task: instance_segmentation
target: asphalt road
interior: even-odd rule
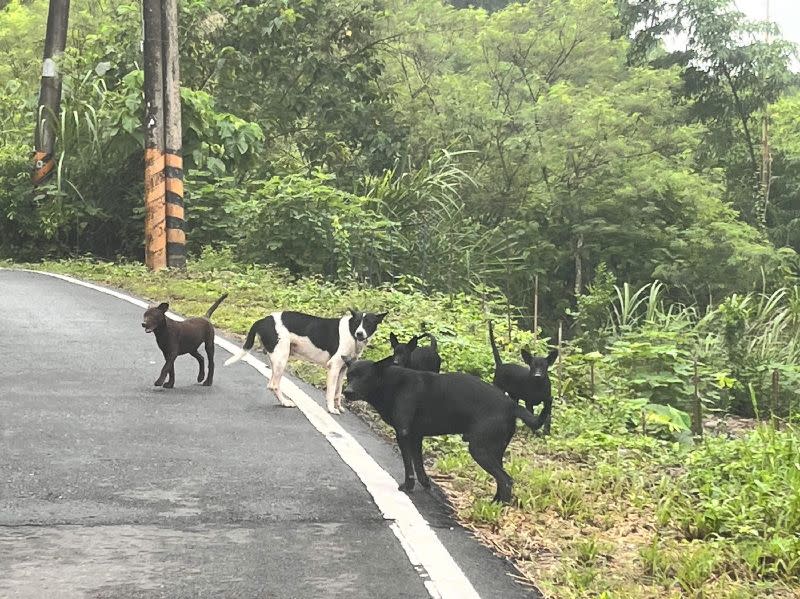
[[[139,598],[146,597],[429,598],[421,576],[362,483],[300,410],[281,408],[267,391],[263,376],[245,362],[222,368],[228,353],[218,348],[214,387],[196,384],[196,361],[185,355],[176,362],[176,387],[170,390],[153,387],[163,361],[153,338],[140,328],[142,309],[114,297],[39,274],[0,269],[0,597],[62,598],[80,597]],[[440,496],[419,490],[412,500],[483,599],[532,597],[536,594],[512,581],[508,564],[494,556],[452,520]],[[395,480],[402,476],[402,464],[394,448],[371,432],[359,418],[347,413],[337,420]],[[318,404],[325,401],[318,391],[295,380]]]

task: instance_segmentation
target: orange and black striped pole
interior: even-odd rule
[[[166,199],[166,246],[168,267],[183,268],[186,264],[186,235],[185,230],[182,149],[182,134],[178,37],[178,19],[177,0],[163,0],[162,5],[162,31],[164,64],[164,96],[165,144],[166,152],[165,165]]]
[[[151,270],[159,270],[167,267],[166,234],[166,200],[164,141],[163,80],[161,9],[160,0],[143,0],[144,47],[144,86],[145,106],[144,139],[145,143],[144,158],[145,242],[145,264]]]
[[[36,120],[34,163],[32,178],[32,185],[37,186],[47,181],[55,169],[54,151],[56,134],[56,123],[60,112],[61,82],[57,61],[65,50],[70,0],[50,0],[45,41],[40,92]]]

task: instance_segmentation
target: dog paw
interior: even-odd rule
[[[170,389],[174,387],[174,382],[168,382],[163,384],[163,388],[168,388]]]
[[[289,400],[282,400],[281,402],[281,406],[284,407],[288,408],[292,408],[296,407],[296,405],[293,401]]]
[[[212,382],[208,380],[207,380],[202,383],[202,386],[211,386],[212,384]]]
[[[414,479],[409,479],[403,483],[398,486],[398,490],[408,493],[412,491],[415,487],[415,483]]]
[[[432,488],[431,487],[431,483],[430,478],[426,476],[423,480],[421,477],[419,481],[423,488],[428,489]]]
[[[154,382],[154,386],[162,386],[164,383],[164,381],[162,380],[157,380]]]
[[[197,380],[198,383],[202,383],[204,379],[204,375],[200,374],[202,375],[198,375]]]
[[[329,408],[328,411],[332,414],[337,415],[341,414],[340,410],[335,407],[331,408]]]

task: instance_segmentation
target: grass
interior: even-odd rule
[[[502,506],[489,502],[495,483],[472,461],[460,436],[425,440],[432,475],[447,494],[460,521],[497,552],[512,559],[524,577],[536,583],[546,596],[563,598],[694,597],[800,597],[800,434],[790,426],[782,432],[763,426],[737,439],[710,437],[695,447],[637,433],[619,397],[599,396],[591,403],[570,392],[554,408],[553,435],[542,439],[521,426],[506,455],[506,468],[515,480],[513,505]],[[230,255],[209,252],[183,272],[151,273],[137,265],[118,265],[88,261],[47,262],[33,266],[124,289],[153,301],[169,301],[175,312],[201,315],[223,290],[231,294],[214,315],[216,327],[241,335],[266,312],[287,307],[325,314],[342,314],[350,304],[361,309],[387,310],[391,313],[368,349],[368,357],[381,357],[389,353],[388,334],[392,330],[403,338],[425,329],[437,333],[446,370],[466,370],[489,379],[493,360],[486,340],[484,302],[468,296],[422,295],[412,287],[368,289],[356,285],[340,288],[317,278],[294,280],[277,268],[231,266]],[[522,345],[534,343],[531,334],[514,330],[510,344],[501,328],[505,358],[514,362]],[[320,368],[293,362],[294,372],[315,385],[324,383]],[[503,299],[488,297],[488,311],[502,313]],[[358,410],[374,424],[378,421],[367,408]]]

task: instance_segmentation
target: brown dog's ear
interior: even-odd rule
[[[523,360],[526,364],[530,364],[533,358],[533,357],[529,350],[525,349],[521,349],[521,355]]]
[[[169,308],[169,303],[165,302],[163,302],[157,306],[157,309],[165,313]]]
[[[392,332],[391,332],[389,338],[391,347],[394,348],[399,344],[399,341],[396,335]]]

